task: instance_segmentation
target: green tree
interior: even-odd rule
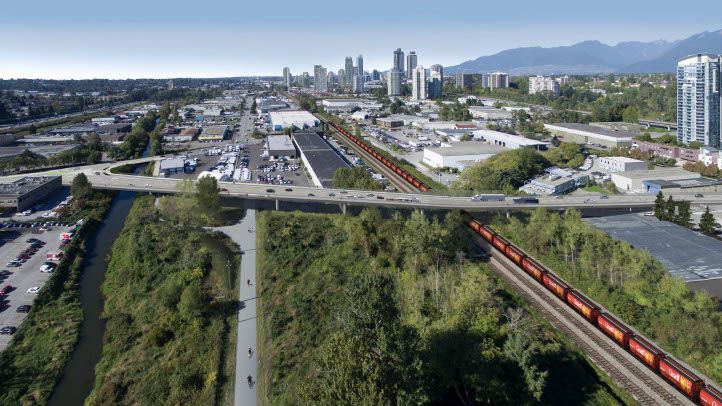
[[[74,197],[83,198],[89,196],[92,191],[92,186],[84,173],[78,173],[73,180],[71,186],[71,193]]]
[[[687,201],[681,201],[677,203],[677,212],[674,221],[677,224],[686,227],[691,227],[691,218],[690,203]]]
[[[204,302],[203,294],[198,281],[193,281],[182,292],[178,305],[178,310],[180,314],[185,320],[190,321],[201,316],[203,312]]]
[[[669,221],[673,221],[675,220],[676,212],[676,203],[673,199],[672,196],[669,196],[665,205],[665,216],[663,220]]]
[[[715,233],[715,219],[714,215],[710,211],[709,206],[707,206],[705,211],[702,215],[699,224],[700,229],[703,233],[711,235]]]
[[[217,180],[211,176],[206,176],[199,178],[196,184],[196,200],[199,208],[205,212],[208,216],[212,218],[216,216],[220,209],[220,198]]]
[[[664,198],[663,192],[659,191],[657,195],[655,200],[654,213],[656,217],[660,220],[665,220],[666,212],[665,213],[666,204]]]
[[[251,114],[257,114],[257,104],[255,100],[255,98],[251,106],[250,111]]]
[[[629,123],[638,123],[639,119],[639,112],[637,107],[632,106],[628,106],[623,110],[622,117],[623,121]]]

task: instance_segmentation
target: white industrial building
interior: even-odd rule
[[[701,174],[688,171],[678,168],[658,168],[651,170],[642,170],[618,173],[612,173],[610,178],[618,189],[629,192],[634,191],[641,192],[645,190],[643,181],[652,180],[676,181],[700,178]]]
[[[471,141],[466,142],[459,142],[447,147],[429,148],[424,148],[423,159],[423,163],[434,168],[441,168],[446,167],[462,169],[467,165],[464,161],[478,162],[487,159],[504,150],[502,147]]]
[[[516,135],[509,134],[492,130],[485,129],[474,131],[473,134],[474,138],[498,146],[511,149],[516,149],[525,147],[529,147],[538,150],[546,150],[550,143],[539,141]]]
[[[648,170],[648,163],[645,161],[624,157],[599,157],[600,168],[604,171],[611,172],[623,172],[644,170]]]
[[[310,113],[302,110],[292,110],[288,111],[275,111],[269,113],[272,131],[282,131],[286,128],[299,129],[306,129],[316,127],[320,125],[320,120]]]
[[[370,100],[358,99],[322,99],[322,105],[325,111],[330,112],[350,112],[355,109],[359,109],[371,111],[378,111],[383,107],[382,104]]]
[[[269,157],[274,159],[278,159],[283,157],[292,159],[296,157],[296,149],[290,137],[286,135],[279,135],[277,136],[267,136],[267,142],[266,147]]]
[[[508,111],[501,109],[493,107],[487,106],[469,106],[469,111],[473,119],[494,120],[510,120],[512,117],[512,113]]]
[[[615,147],[628,146],[632,144],[636,135],[625,131],[616,131],[599,127],[576,123],[556,123],[552,124],[544,124],[545,129],[565,142],[570,142],[584,144],[596,144],[611,148]]]

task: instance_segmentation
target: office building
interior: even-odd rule
[[[346,77],[345,70],[343,69],[339,69],[337,74],[338,84],[338,85],[342,87],[346,86]]]
[[[346,75],[345,82],[346,86],[351,86],[353,82],[354,72],[353,60],[350,56],[345,58],[345,66],[344,70]]]
[[[548,92],[556,96],[560,96],[560,84],[555,80],[551,77],[538,76],[534,76],[529,78],[529,94],[534,94]]]
[[[328,71],[327,74],[327,82],[328,86],[333,86],[338,84],[337,76],[331,71]]]
[[[388,96],[400,96],[402,93],[401,81],[402,81],[401,71],[396,67],[394,65],[389,72],[388,77]]]
[[[381,74],[378,70],[374,69],[371,73],[371,79],[375,81],[381,80]]]
[[[720,129],[721,125],[720,110],[720,64],[722,57],[705,54],[700,54],[679,60],[677,70],[677,138],[680,143],[688,144],[693,141],[697,141],[715,148],[720,148]]]
[[[402,77],[405,76],[404,61],[404,52],[399,48],[397,48],[394,52],[394,59],[393,66],[397,69],[398,69]]]
[[[314,82],[315,90],[322,92],[328,92],[327,79],[327,69],[322,67],[321,65],[314,65]]]
[[[456,74],[456,81],[455,85],[457,89],[471,89],[472,87],[472,75],[467,73],[462,73],[460,72]]]
[[[365,75],[364,74],[364,70],[363,55],[358,55],[356,59],[356,64],[357,74],[361,76]]]
[[[357,94],[363,93],[364,89],[364,80],[362,75],[355,75],[353,78],[352,87],[352,91]]]
[[[488,87],[492,90],[499,88],[509,88],[509,77],[507,73],[499,72],[495,72],[488,75]]]
[[[413,72],[417,66],[418,62],[417,53],[416,55],[415,51],[412,51],[407,55],[406,60],[406,68],[409,72]]]
[[[412,77],[412,100],[424,100],[428,98],[428,83],[426,71],[423,66],[420,65],[411,73]]]
[[[284,67],[283,70],[283,75],[284,85],[288,88],[290,88],[291,87],[292,79],[291,73],[289,68],[288,67]]]
[[[32,177],[28,176],[17,180],[0,183],[0,207],[14,208],[18,211],[23,211],[31,207],[37,202],[61,190],[62,188],[62,180],[61,176],[50,176]]]
[[[438,99],[443,97],[443,66],[439,64],[433,64],[430,69],[430,79],[428,87],[428,94],[429,98],[434,99]]]
[[[309,72],[303,72],[297,79],[297,80],[299,87],[306,88],[310,87],[310,77],[308,73]]]

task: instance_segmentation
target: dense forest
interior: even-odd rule
[[[719,309],[719,300],[711,297],[705,292],[694,292],[681,280],[672,278],[662,264],[645,251],[635,249],[625,242],[615,240],[603,232],[582,221],[579,212],[572,210],[560,214],[540,209],[533,212],[526,223],[514,218],[509,219],[499,218],[494,223],[499,231],[545,263],[548,267],[647,336],[655,340],[667,351],[682,359],[717,381],[722,381],[722,313]]]
[[[628,397],[603,378],[561,337],[501,284],[466,246],[470,237],[458,214],[450,212],[444,220],[430,220],[417,211],[405,218],[398,214],[384,220],[377,209],[366,209],[358,215],[324,215],[270,212],[261,215],[257,229],[259,241],[259,318],[260,400],[261,404],[348,405],[411,404],[557,404],[562,396],[567,404],[616,404],[630,402]]]
[[[102,289],[105,298],[103,315],[107,321],[101,360],[96,367],[94,389],[85,404],[92,405],[123,404],[182,404],[205,405],[229,402],[227,396],[233,370],[227,366],[226,359],[234,348],[231,334],[235,334],[237,250],[227,239],[190,225],[170,216],[162,217],[163,211],[155,209],[154,196],[137,197],[121,233],[115,242]],[[182,196],[176,204],[202,211],[190,203],[191,196]],[[207,198],[199,195],[195,197],[198,203]]]

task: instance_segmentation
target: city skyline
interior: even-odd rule
[[[541,12],[519,7],[508,17],[486,20],[480,5],[465,0],[452,10],[408,9],[403,4],[384,5],[378,1],[371,1],[366,8],[353,18],[334,14],[331,1],[320,1],[321,6],[304,8],[277,7],[272,20],[263,17],[269,12],[259,4],[237,4],[223,0],[212,7],[203,8],[185,1],[168,4],[143,3],[136,0],[130,0],[121,8],[97,4],[86,0],[76,0],[59,4],[48,2],[7,4],[0,19],[0,33],[6,38],[22,38],[22,41],[8,41],[4,45],[0,78],[46,78],[50,79],[216,77],[279,75],[278,70],[286,65],[294,72],[310,71],[316,63],[335,69],[343,56],[363,54],[366,70],[388,70],[392,63],[388,53],[399,47],[407,52],[413,50],[420,55],[418,63],[428,65],[436,63],[448,66],[510,48],[529,46],[551,46],[568,45],[586,40],[598,40],[611,45],[624,41],[676,40],[701,31],[719,29],[719,23],[712,13],[681,21],[671,8],[655,3],[654,8],[612,0],[601,10],[596,10],[593,21],[570,1],[556,0]],[[325,10],[318,17],[326,19],[323,30],[306,30],[297,35],[289,32],[282,22],[288,18],[301,19],[314,16],[314,10]],[[434,25],[434,30],[417,30],[422,26]],[[639,20],[637,13],[645,13],[644,21]],[[416,32],[413,38],[405,34],[411,30]],[[455,12],[460,8],[467,9],[466,13]],[[628,11],[620,16],[619,9]],[[712,7],[712,1],[702,1]]]

